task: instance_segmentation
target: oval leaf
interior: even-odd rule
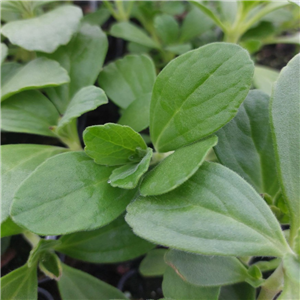
[[[148,277],[157,276],[161,276],[165,273],[167,266],[164,260],[165,253],[169,250],[165,249],[154,249],[150,251],[149,251],[146,256],[142,261],[139,267],[139,272],[144,276]]]
[[[212,163],[204,163],[193,177],[172,192],[160,196],[140,197],[128,206],[126,220],[133,229],[136,234],[150,241],[166,246],[186,251],[202,254],[245,256],[254,255],[281,256],[289,250],[278,223],[268,206],[249,184],[232,171],[218,164]]]
[[[261,66],[256,65],[253,79],[253,83],[256,88],[261,90],[266,93],[266,94],[271,95],[273,83],[276,81],[279,75],[279,72],[273,69],[267,67]]]
[[[95,164],[92,160],[82,152],[71,152],[56,156],[46,161],[29,176],[22,184],[16,193],[11,210],[11,214],[15,222],[35,233],[42,235],[56,235],[69,233],[82,230],[92,230],[107,224],[119,216],[124,210],[135,194],[136,190],[125,190],[111,187],[107,182],[110,175],[113,169]]]
[[[98,164],[113,166],[120,165],[132,162],[136,160],[138,161],[142,160],[138,156],[136,149],[139,148],[146,150],[147,146],[141,136],[129,127],[111,123],[108,123],[104,125],[91,126],[85,129],[83,136],[84,142],[86,146],[85,149],[86,154],[90,156]]]
[[[213,43],[182,55],[168,64],[158,76],[154,86],[150,110],[150,130],[152,139],[156,149],[160,152],[165,152],[179,148],[201,139],[213,133],[234,117],[238,108],[245,98],[251,85],[254,67],[247,51],[237,45],[224,43]]]

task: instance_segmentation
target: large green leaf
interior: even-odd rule
[[[272,141],[271,131],[269,123],[269,96],[258,90],[251,90],[246,99],[239,109],[238,113],[233,120],[217,132],[219,138],[219,142],[215,148],[216,153],[220,162],[224,165],[236,172],[245,179],[255,188],[258,193],[267,193],[272,196],[275,196],[279,189],[275,161],[275,156]]]
[[[269,95],[271,95],[272,89],[272,87],[274,83],[277,79],[279,75],[278,71],[267,67],[261,66],[256,65],[253,79],[253,83],[255,87],[261,90]]]
[[[220,292],[220,287],[201,287],[190,284],[182,279],[172,268],[168,267],[164,275],[162,286],[164,296],[168,299],[185,300],[189,299],[202,300],[217,300]]]
[[[170,250],[165,257],[166,263],[170,265],[182,279],[192,284],[200,286],[219,286],[232,284],[244,281],[250,277],[246,268],[236,257],[210,256],[199,255],[175,250]]]
[[[63,129],[66,125],[70,124],[73,120],[80,116],[84,113],[95,109],[99,106],[107,103],[108,101],[106,96],[102,89],[94,86],[88,86],[79,90],[74,96],[71,100],[63,116],[59,121],[57,128],[58,132]]]
[[[108,44],[107,37],[102,31],[99,26],[94,26],[84,23],[73,38],[68,45],[59,47],[53,54],[47,54],[47,57],[58,61],[69,73],[71,81],[68,85],[64,85],[55,89],[51,88],[46,91],[50,98],[54,103],[62,115],[63,114],[72,98],[81,88],[92,85],[94,84],[101,69],[107,52]]]
[[[113,25],[110,30],[110,34],[115,37],[121,38],[128,41],[137,43],[138,44],[152,48],[159,48],[159,45],[147,35],[147,33],[136,25],[132,23],[128,22],[120,22]]]
[[[6,64],[3,65],[1,70],[2,78],[1,82],[2,86],[1,93],[1,101],[2,101],[14,94],[24,90],[33,89],[52,86],[57,86],[70,81],[70,79],[65,69],[64,69],[56,62],[52,60],[45,58],[36,58],[23,66],[14,64],[13,65],[9,64],[9,66],[5,67]],[[6,74],[8,67],[10,72]],[[11,68],[12,65],[15,68]]]
[[[145,155],[140,162],[127,164],[118,168],[114,170],[109,178],[109,182],[112,186],[127,189],[131,189],[136,187],[137,186],[140,179],[144,173],[148,170],[149,166],[152,156],[153,151],[151,148],[147,148],[147,151]]]
[[[15,193],[22,182],[43,162],[48,158],[67,150],[64,148],[50,146],[29,144],[20,144],[18,145],[7,145],[1,146],[1,162],[2,160],[1,168],[2,190],[1,220],[2,222],[8,218],[11,204]]]
[[[105,226],[96,230],[80,232],[62,236],[59,240],[59,244],[55,248],[55,250],[63,253],[73,258],[94,263],[113,263],[120,262],[132,259],[142,255],[154,247],[154,245],[142,239],[135,235],[125,221],[123,216],[120,217],[108,225]]]
[[[64,45],[68,43],[73,35],[76,31],[79,25],[80,20],[82,16],[82,12],[80,8],[76,6],[67,5],[63,5],[49,12],[37,17],[29,19],[13,21],[6,24],[2,27],[1,33],[9,39],[12,44],[17,45],[25,49],[32,51],[38,51],[50,53],[56,50],[60,45]]]
[[[179,34],[179,26],[176,20],[173,16],[166,14],[159,14],[155,16],[153,25],[155,29],[156,33],[161,40],[163,44],[167,45],[175,43],[177,41]]]
[[[220,293],[219,300],[255,300],[256,298],[256,291],[253,287],[246,283],[238,283],[238,284],[227,286],[223,286]]]
[[[154,86],[150,110],[150,130],[152,139],[156,149],[161,152],[165,152],[179,148],[201,139],[213,133],[223,126],[235,116],[238,108],[245,98],[251,85],[254,67],[247,51],[237,45],[225,43],[212,43],[182,55],[168,64],[158,76]]]
[[[254,255],[283,256],[285,252],[290,251],[275,217],[263,199],[256,193],[252,187],[234,172],[218,164],[212,163],[204,163],[193,177],[172,192],[160,196],[144,197],[139,197],[127,207],[126,220],[133,229],[136,234],[155,243],[181,250],[203,254],[245,256]]]
[[[124,210],[135,194],[136,190],[125,190],[111,187],[107,182],[110,175],[113,169],[95,164],[92,160],[82,152],[68,152],[49,159],[41,165],[22,183],[15,195],[11,211],[12,218],[18,224],[27,228],[31,231],[41,235],[54,235],[70,233],[82,230],[90,230],[98,228],[109,223],[119,216]]]
[[[120,165],[136,161],[140,161],[142,157],[140,157],[136,149],[146,150],[147,146],[142,138],[139,134],[129,127],[111,123],[103,125],[90,126],[84,131],[83,136],[84,142],[86,146],[84,151],[98,164],[113,166]]]
[[[140,186],[140,193],[145,196],[150,195],[158,195],[163,194],[175,189],[189,179],[198,169],[203,162],[207,154],[212,147],[216,145],[217,141],[217,136],[212,136],[212,137],[185,147],[179,149],[159,163],[156,167],[146,174]]]
[[[149,251],[145,257],[142,261],[139,267],[139,272],[144,276],[148,277],[157,276],[161,276],[165,273],[167,266],[164,260],[165,253],[169,250],[165,249],[154,249],[150,251]]]
[[[107,299],[127,299],[122,292],[106,283],[86,273],[68,266],[62,263],[63,270],[63,274],[61,278],[58,283],[59,290],[62,300],[80,300],[87,299],[92,300]]]
[[[1,278],[1,299],[28,299],[33,300],[38,299],[37,286],[38,286],[37,277],[37,273],[36,266],[29,268],[25,265],[13,271]]]
[[[300,53],[294,57],[282,71],[274,87],[271,100],[271,123],[273,134],[273,138],[276,156],[278,173],[279,179],[284,197],[289,207],[292,225],[291,231],[291,237],[295,236],[300,225],[300,158],[300,136],[299,132],[300,124],[300,107],[299,103],[300,99],[299,87],[300,83],[300,74],[299,70],[300,58]]]
[[[122,113],[121,117],[118,121],[119,124],[124,125],[130,126],[132,128],[136,131],[139,132],[145,129],[149,126],[150,112],[150,105],[152,93],[147,93],[149,94],[144,94],[140,96],[132,102],[131,103]]]
[[[147,94],[151,93],[156,78],[154,63],[147,55],[128,55],[123,58],[111,63],[104,67],[99,76],[99,84],[105,91],[110,99],[115,103],[122,108],[126,108],[135,100]]]
[[[29,133],[48,136],[56,136],[50,128],[52,126],[57,124],[59,119],[59,114],[56,108],[50,100],[37,90],[32,90],[30,91],[24,91],[14,95],[2,104],[1,117],[1,129],[13,132],[18,132]]]

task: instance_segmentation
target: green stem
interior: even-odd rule
[[[115,19],[118,20],[118,16],[116,12],[113,7],[109,1],[103,1],[103,2],[106,7],[110,12]]]
[[[115,4],[117,9],[118,21],[128,21],[128,17],[124,9],[123,1],[122,1],[118,0],[120,1],[115,1]]]
[[[23,231],[23,235],[25,239],[29,242],[33,249],[37,244],[38,244],[41,238],[37,235],[29,231],[25,231],[24,233]]]

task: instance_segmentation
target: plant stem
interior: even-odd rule
[[[118,21],[128,21],[128,16],[125,11],[124,9],[123,2],[123,1],[118,0],[120,1],[115,1],[115,4],[117,9]]]
[[[24,233],[23,231],[23,235],[25,239],[29,242],[32,247],[33,248],[37,245],[41,238],[37,235],[29,231],[25,231]]]

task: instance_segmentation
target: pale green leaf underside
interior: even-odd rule
[[[103,125],[90,126],[84,131],[83,136],[84,142],[86,146],[85,149],[86,154],[90,156],[98,164],[113,166],[121,165],[132,162],[136,159],[136,148],[146,149],[147,147],[141,136],[130,127],[111,123]]]
[[[1,162],[2,160],[1,169],[2,188],[1,197],[2,201],[1,210],[1,220],[2,222],[8,218],[11,204],[15,193],[22,182],[43,162],[48,158],[55,155],[66,151],[66,149],[57,147],[31,144],[20,144],[18,145],[7,145],[1,146]]]
[[[114,169],[110,177],[109,178],[109,183],[114,187],[118,187],[126,189],[131,189],[136,187],[141,177],[148,169],[151,160],[152,154],[153,152],[151,148],[147,148],[147,150],[146,154],[142,159],[140,162],[127,164],[116,169]]]
[[[133,229],[136,234],[155,243],[181,250],[202,254],[213,255],[226,255],[243,256],[254,255],[281,256],[289,250],[278,223],[268,206],[249,184],[232,171],[218,164],[205,162],[195,174],[189,180],[172,192],[159,196],[139,197],[127,207],[126,220]]]
[[[145,97],[144,95],[151,93],[156,78],[155,67],[152,59],[145,55],[128,55],[123,58],[111,63],[104,67],[99,76],[99,84],[104,90],[110,99],[121,108],[127,108],[134,100]]]
[[[56,135],[50,129],[51,126],[56,125],[59,119],[59,114],[57,110],[50,100],[46,98],[43,94],[36,90],[29,90],[14,95],[2,104],[1,117],[1,129],[13,132],[18,132],[35,134],[55,137]]]
[[[103,90],[97,87],[93,86],[88,86],[79,90],[74,96],[71,100],[63,116],[59,121],[57,130],[59,131],[63,129],[66,125],[70,123],[75,119],[80,116],[84,113],[95,109],[99,106],[107,103],[108,100]]]
[[[261,90],[266,93],[266,94],[271,95],[273,83],[278,79],[279,73],[278,71],[264,66],[260,66],[256,65],[253,79],[253,83],[256,88]]]
[[[110,175],[113,169],[95,164],[92,160],[82,152],[71,152],[55,156],[48,160],[38,167],[21,185],[15,195],[11,211],[12,218],[18,224],[40,235],[56,235],[70,233],[82,230],[92,230],[108,224],[120,215],[134,196],[135,190],[125,190],[111,187],[107,182]]]
[[[163,194],[175,189],[189,179],[198,169],[203,162],[207,154],[212,147],[216,145],[218,139],[215,135],[204,140],[179,149],[167,157],[162,161],[144,177],[140,187],[140,192],[143,196]]]
[[[156,149],[160,152],[165,152],[179,148],[201,139],[215,132],[233,118],[238,108],[246,96],[251,85],[254,67],[247,51],[237,45],[224,43],[212,43],[182,55],[167,65],[157,77],[153,90],[150,111],[150,133]]]
[[[300,125],[300,75],[299,69],[300,59],[300,54],[295,56],[281,72],[277,81],[274,86],[271,101],[271,124],[273,132],[273,138],[275,151],[276,155],[278,174],[281,186],[285,199],[288,203],[289,208],[293,225],[293,230],[297,230],[300,226],[300,151],[300,135],[299,131]]]
[[[58,286],[60,294],[63,300],[78,300],[87,299],[91,300],[108,299],[127,299],[121,291],[89,274],[79,270],[73,268],[66,265],[67,264],[62,264],[63,269],[63,273],[61,278],[58,282]]]
[[[7,55],[8,51],[8,50],[7,46],[3,43],[1,43],[1,65],[2,63],[5,59]]]
[[[55,61],[44,58],[38,58],[31,61],[25,65],[14,69],[8,76],[2,75],[6,80],[2,80],[1,101],[5,100],[5,99],[14,94],[24,90],[46,87],[60,85],[66,83],[70,81],[70,79],[65,69],[64,69]],[[6,72],[4,68],[2,68],[2,72]]]
[[[138,44],[152,48],[159,48],[158,44],[155,43],[147,34],[147,33],[136,25],[132,23],[128,22],[120,22],[113,25],[110,30],[110,34],[115,37],[121,38],[128,41],[137,43]]]
[[[166,249],[154,249],[150,251],[149,251],[145,257],[140,264],[139,269],[139,271],[143,276],[148,277],[161,276],[164,274],[167,267],[166,262],[165,264],[164,257],[165,255],[168,250]]]
[[[82,14],[82,12],[80,8],[76,6],[64,5],[40,16],[30,19],[13,21],[6,24],[2,27],[1,33],[9,39],[12,44],[19,46],[30,51],[39,51],[49,53],[53,52],[61,45],[67,44],[70,40],[73,34],[77,31]]]
[[[37,300],[37,286],[38,285],[37,278],[37,274],[36,267],[29,268],[25,265],[13,271],[6,275],[1,278],[1,299],[28,299]]]
[[[251,90],[243,103],[239,109],[238,113],[233,120],[216,133],[219,138],[219,142],[215,148],[216,153],[220,162],[224,165],[236,172],[255,188],[258,193],[267,193],[272,196],[275,196],[279,189],[275,161],[275,157],[269,121],[269,96],[258,90]]]
[[[219,286],[232,284],[244,281],[249,277],[247,269],[236,257],[214,256],[208,256],[193,254],[176,250],[172,250],[165,255],[166,263],[172,267],[181,278],[191,284],[202,286]]]
[[[94,263],[115,263],[133,259],[147,252],[154,247],[154,245],[142,239],[135,235],[125,221],[123,216],[121,216],[108,225],[92,231],[84,231],[62,236],[59,240],[59,244],[55,249],[73,258]]]
[[[171,267],[167,267],[165,274],[164,274],[162,286],[164,296],[168,299],[185,300],[189,299],[190,300],[194,299],[195,300],[217,300],[220,292],[220,287],[201,287],[193,285],[188,283],[183,280],[179,276]]]

